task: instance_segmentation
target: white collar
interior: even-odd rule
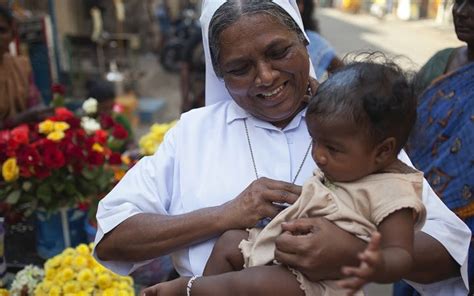
[[[226,123],[229,124],[233,123],[235,121],[243,119],[249,119],[254,122],[255,126],[267,129],[280,130],[274,126],[270,123],[256,118],[249,113],[238,105],[232,100],[232,101],[228,103],[226,114]],[[307,108],[302,109],[282,131],[287,131],[298,127],[300,124],[303,118],[305,118]]]

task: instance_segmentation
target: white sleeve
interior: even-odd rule
[[[467,295],[469,285],[468,281],[467,268],[468,252],[471,236],[471,232],[467,225],[454,214],[441,200],[432,189],[424,178],[422,198],[427,211],[427,216],[425,224],[421,230],[441,243],[453,258],[460,266],[460,277],[426,285],[409,282],[410,286],[411,285],[423,295]],[[407,164],[413,166],[406,153],[402,150],[399,155],[399,159]]]
[[[123,178],[105,198],[100,201],[96,215],[98,227],[95,239],[95,246],[101,241],[104,235],[128,218],[140,213],[154,213],[167,214],[170,206],[173,187],[173,180],[175,164],[175,139],[177,132],[177,125],[167,133],[163,142],[156,153],[152,156],[144,157],[127,172]],[[151,261],[134,262],[110,261],[102,261],[98,258],[94,249],[93,254],[97,261],[106,267],[119,274],[126,275]]]

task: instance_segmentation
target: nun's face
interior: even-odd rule
[[[219,65],[227,89],[234,100],[238,105],[256,117],[269,122],[281,128],[287,125],[304,106],[304,97],[308,88],[309,70],[309,59],[305,45],[298,39],[297,34],[275,20],[271,16],[264,14],[257,14],[242,17],[236,22],[221,32],[219,41],[220,50]]]

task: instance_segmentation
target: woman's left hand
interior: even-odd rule
[[[359,262],[357,254],[363,251],[366,245],[363,241],[343,230],[325,218],[319,217],[314,217],[310,218],[301,218],[281,224],[283,232],[276,240],[275,260],[301,271],[306,277],[312,281],[319,281],[325,279],[337,279],[341,278],[341,266],[356,266]]]

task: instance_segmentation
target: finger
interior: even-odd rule
[[[314,218],[298,218],[300,219],[291,220],[287,222],[282,223],[281,226],[283,231],[288,231],[292,233],[309,233],[314,231],[315,229],[314,223],[312,223]]]
[[[367,250],[374,251],[376,251],[380,249],[381,239],[381,234],[377,231],[376,231],[372,233],[371,238],[367,247]]]
[[[281,203],[281,204],[285,203],[292,204],[298,199],[299,195],[292,192],[287,191],[283,190],[266,190],[262,195],[265,200],[277,203]]]
[[[286,253],[297,254],[306,254],[309,245],[312,248],[317,247],[313,241],[310,232],[306,234],[297,234],[286,231],[283,231],[275,240],[275,246],[278,250]]]
[[[371,268],[369,268],[367,264],[363,263],[362,263],[360,267],[343,267],[342,272],[345,276],[350,276],[355,277],[362,278],[366,279],[371,273]]]
[[[154,285],[154,286],[149,287],[142,290],[140,294],[142,296],[152,296],[157,295],[157,290],[156,286],[158,285]]]
[[[354,293],[361,289],[365,284],[366,283],[365,281],[355,277],[350,277],[352,278],[348,278],[337,281],[337,284],[342,288],[351,290],[350,293]]]
[[[364,262],[370,266],[374,266],[378,264],[380,260],[380,256],[379,252],[368,251],[366,250],[358,256],[360,260]]]
[[[283,181],[271,179],[263,177],[259,178],[256,182],[260,183],[267,187],[268,189],[286,191],[295,194],[299,196],[301,193],[302,187],[298,185],[291,183]]]
[[[291,253],[283,252],[277,249],[275,249],[275,253],[274,254],[275,260],[279,262],[292,267],[297,266],[298,266],[302,259],[301,256],[295,253]]]

